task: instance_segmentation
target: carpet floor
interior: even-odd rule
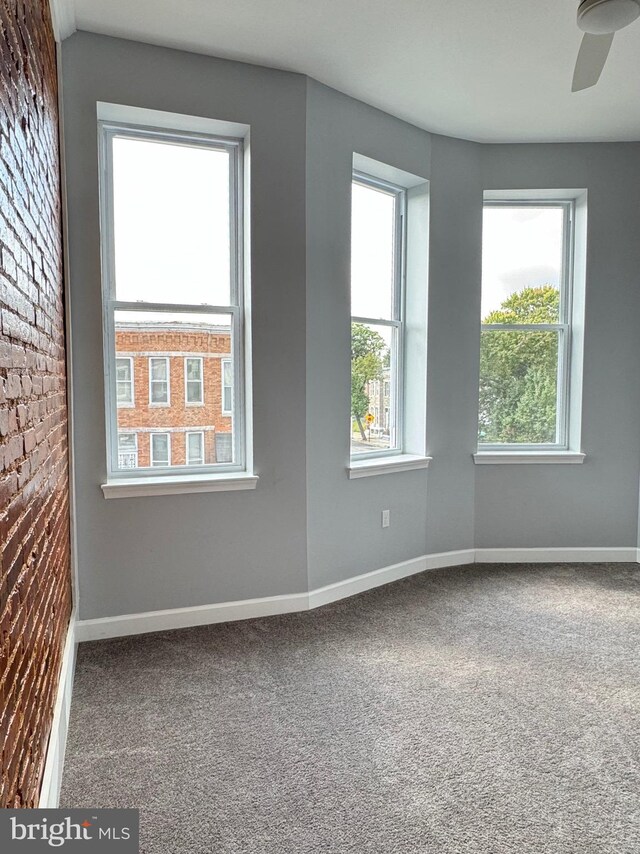
[[[488,565],[428,572],[311,612],[80,645],[61,803],[65,807],[140,807],[142,854],[519,854],[637,854],[640,850],[640,568],[635,564],[566,565]]]

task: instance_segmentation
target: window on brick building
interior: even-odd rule
[[[116,370],[117,406],[133,406],[134,401],[133,370],[133,362],[132,358],[126,357],[120,357],[116,359]]]
[[[231,416],[233,407],[233,389],[232,364],[230,360],[226,359],[221,362],[222,382],[222,414]]]
[[[134,433],[119,433],[118,438],[118,462],[120,468],[127,469],[136,468],[138,464],[138,448],[137,435]]]
[[[170,401],[169,364],[169,359],[165,357],[151,357],[149,360],[149,403],[153,405],[168,405]]]
[[[170,443],[170,434],[162,432],[150,433],[150,462],[152,467],[164,467],[169,466],[171,462]]]
[[[185,377],[186,403],[189,405],[199,405],[204,403],[203,362],[203,358],[185,358]]]
[[[171,468],[175,474],[189,465],[191,474],[245,470],[247,464],[245,401],[245,367],[243,257],[243,139],[136,126],[100,120],[101,196],[105,362],[110,477],[129,474],[153,476],[156,467]],[[204,434],[208,430],[225,437],[225,453],[218,454],[215,440],[210,455],[205,455]],[[144,392],[135,395],[134,368],[142,370],[148,364],[148,401]],[[134,433],[149,435],[149,453],[124,447]],[[171,436],[179,432],[185,435],[185,446],[176,445],[171,453]],[[183,392],[179,370],[171,379],[172,366],[183,365]]]
[[[204,432],[188,432],[186,435],[186,457],[187,465],[200,465],[204,464]]]

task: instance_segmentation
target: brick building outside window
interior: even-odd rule
[[[170,466],[195,466],[231,462],[233,444],[232,353],[230,327],[203,327],[173,320],[163,323],[143,321],[116,324],[116,364],[118,388],[118,468],[125,469]]]

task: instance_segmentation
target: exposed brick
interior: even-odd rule
[[[70,584],[67,431],[58,134],[55,45],[47,0],[0,0],[0,798],[0,807],[33,807],[37,804],[71,602]]]

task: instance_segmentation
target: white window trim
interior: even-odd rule
[[[190,407],[201,407],[205,405],[204,390],[204,362],[203,357],[199,356],[195,357],[184,357],[184,386],[185,406]],[[190,361],[198,361],[200,364],[200,379],[199,383],[200,387],[200,401],[188,401],[188,390],[187,363]],[[190,382],[195,382],[195,380],[191,380]]]
[[[257,475],[244,472],[229,472],[224,475],[208,475],[158,476],[154,478],[122,478],[110,480],[100,486],[106,499],[144,497],[183,494],[251,490],[255,490],[259,479]]]
[[[354,479],[392,473],[428,468],[433,457],[408,454],[398,454],[394,456],[361,459],[352,461],[347,469],[349,479]]]
[[[352,464],[361,460],[379,459],[401,455],[404,451],[405,374],[404,370],[405,352],[405,307],[406,253],[406,187],[355,169],[352,173],[352,182],[385,192],[396,197],[394,248],[393,316],[390,320],[351,315],[351,324],[355,323],[377,326],[386,326],[395,330],[397,355],[390,371],[390,380],[391,388],[396,387],[395,397],[390,396],[389,423],[395,423],[395,443],[393,447],[371,451],[365,451],[349,455]],[[395,383],[392,378],[391,371],[395,374]]]
[[[149,450],[149,464],[150,468],[168,469],[171,465],[172,450],[171,447],[171,433],[160,430],[149,433],[149,441],[150,445]],[[153,452],[154,438],[159,436],[166,436],[167,440],[167,463],[155,464],[154,466],[154,459]]]
[[[490,452],[486,451],[478,452],[472,455],[476,465],[515,464],[582,464],[587,456],[583,452],[557,451],[530,450],[532,451],[502,451]]]
[[[224,396],[225,388],[230,388],[225,384],[224,380],[225,364],[233,365],[232,360],[227,358],[222,358],[220,361],[221,385],[221,413],[225,416],[233,416],[233,380],[232,378],[231,391],[231,407],[228,411],[224,406]]]
[[[170,361],[169,357],[159,356],[150,356],[148,359],[148,398],[150,407],[159,408],[165,408],[170,407],[171,403]],[[155,360],[164,360],[166,365],[167,400],[162,402],[152,402],[152,387],[153,383],[152,376],[151,363]]]
[[[481,331],[557,331],[559,335],[558,357],[556,443],[478,443],[477,450],[473,455],[475,464],[534,463],[581,463],[585,457],[573,445],[572,439],[577,433],[570,421],[575,408],[572,399],[576,393],[575,384],[573,328],[574,322],[574,298],[576,287],[575,258],[576,236],[576,200],[579,195],[577,191],[528,191],[499,193],[494,191],[485,192],[483,207],[562,207],[564,212],[563,227],[563,266],[560,287],[560,315],[556,324],[481,324]]]
[[[249,212],[243,201],[249,196],[249,173],[245,166],[248,155],[249,126],[131,107],[124,107],[98,102],[100,156],[100,213],[103,242],[102,262],[103,318],[106,377],[105,394],[107,420],[107,490],[114,483],[148,478],[158,480],[158,468],[137,469],[135,478],[117,468],[117,412],[115,388],[115,310],[225,314],[230,315],[232,331],[234,421],[233,440],[233,463],[210,463],[190,474],[184,491],[211,491],[194,482],[192,478],[202,476],[212,481],[218,478],[224,490],[226,480],[231,482],[230,489],[236,489],[239,474],[251,479],[254,487],[252,444],[253,432],[251,400],[252,388],[250,334],[250,305],[251,297],[249,256],[245,249],[245,241],[249,233]],[[230,217],[233,246],[232,257],[231,305],[215,306],[117,302],[115,292],[112,195],[112,160],[111,139],[115,134],[159,138],[195,145],[222,147],[230,153]],[[162,478],[172,477],[175,486],[186,483],[181,467],[175,467]]]
[[[123,403],[118,402],[117,397],[117,372],[116,375],[116,391],[115,396],[116,404],[116,408],[126,409],[127,408],[135,408],[135,393],[134,370],[134,361],[132,356],[122,356],[117,353],[115,355],[114,372],[117,371],[116,365],[118,360],[128,360],[130,364],[130,381],[129,381],[131,392],[131,402]]]
[[[186,465],[190,466],[197,465],[204,465],[205,451],[205,431],[195,431],[191,430],[185,432],[185,457]],[[189,460],[189,438],[193,435],[198,435],[201,437],[202,463],[191,463]]]

